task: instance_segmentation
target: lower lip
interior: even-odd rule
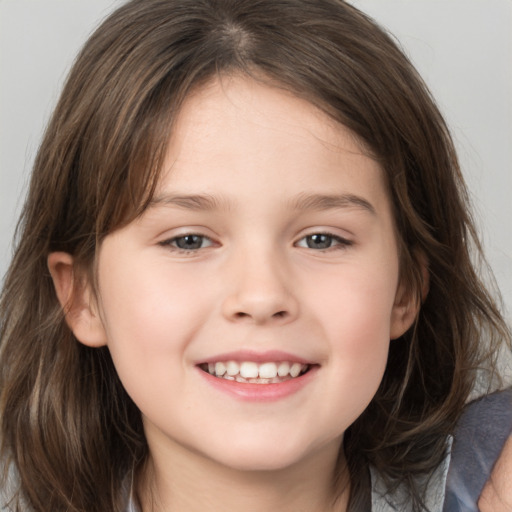
[[[241,400],[259,402],[267,402],[280,400],[297,393],[309,383],[318,369],[318,366],[313,366],[303,375],[279,383],[263,384],[243,383],[213,376],[199,368],[197,369],[201,375],[209,385],[218,390]]]

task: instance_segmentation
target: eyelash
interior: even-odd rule
[[[212,246],[214,242],[207,236],[195,233],[185,233],[185,234],[168,239],[161,242],[158,244],[164,247],[169,248],[174,251],[188,254],[196,252],[201,249]],[[201,239],[201,246],[204,241],[210,242],[206,247],[185,248],[177,246],[178,241],[187,239],[188,238],[192,238]]]
[[[325,252],[335,250],[341,250],[353,245],[353,242],[342,237],[326,232],[316,232],[305,236],[298,240],[293,246],[310,249],[321,252]],[[188,233],[165,240],[158,244],[162,246],[181,253],[190,254],[214,245],[214,242],[207,236],[195,233]],[[329,246],[326,247],[314,248],[309,245],[309,242],[315,237],[323,237],[328,240],[323,241]],[[191,242],[195,241],[201,245],[199,247],[189,248],[179,247],[179,242],[188,238],[193,240]],[[204,241],[207,241],[209,245],[203,246]],[[305,241],[305,246],[299,243]]]
[[[301,238],[295,245],[301,247],[315,250],[319,252],[325,252],[335,250],[341,250],[345,249],[353,244],[353,242],[342,237],[333,234],[328,232],[315,232]],[[308,243],[308,239],[310,240],[314,237],[324,237],[328,239],[330,244],[328,247],[316,248],[314,249],[308,245],[304,246],[298,244],[304,240],[307,245]]]

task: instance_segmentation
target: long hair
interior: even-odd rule
[[[446,435],[452,431],[473,386],[478,368],[492,369],[499,344],[511,341],[508,329],[472,262],[481,251],[469,212],[467,195],[449,132],[423,81],[391,37],[368,17],[341,0],[133,0],[117,10],[93,33],[75,62],[46,131],[35,162],[30,187],[18,227],[15,254],[6,278],[0,304],[1,330],[0,365],[2,457],[14,467],[19,483],[19,494],[13,497],[14,510],[23,500],[35,511],[122,511],[122,484],[128,473],[144,464],[147,454],[140,413],[121,385],[107,348],[94,349],[79,344],[67,326],[47,268],[47,257],[51,251],[65,251],[73,255],[76,267],[94,277],[94,261],[103,238],[140,215],[151,200],[176,115],[188,94],[218,75],[238,73],[282,87],[312,103],[355,133],[385,172],[398,233],[401,282],[424,303],[414,326],[402,338],[392,341],[385,376],[370,405],[345,434],[344,449],[351,476],[350,508],[355,511],[368,491],[368,466],[373,466],[392,488],[405,483],[415,510],[421,510],[422,491],[415,476],[432,473],[444,455]],[[425,261],[429,272],[429,294],[421,297]]]

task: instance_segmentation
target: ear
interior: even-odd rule
[[[403,283],[399,285],[396,295],[391,317],[390,332],[390,339],[396,339],[403,335],[413,324],[417,317],[422,304],[428,295],[430,278],[429,276],[428,263],[426,256],[422,253],[418,253],[414,255],[421,274],[420,290],[416,289],[411,290],[410,287],[406,287]]]
[[[78,340],[85,345],[92,347],[99,347],[107,344],[106,333],[89,283],[84,279],[78,279],[75,274],[73,257],[69,254],[64,252],[52,252],[48,257],[47,262],[58,299],[64,311],[66,322]]]

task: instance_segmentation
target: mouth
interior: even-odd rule
[[[314,365],[288,361],[269,361],[265,362],[245,361],[241,362],[230,360],[198,364],[200,369],[212,376],[229,381],[235,381],[239,383],[256,384],[277,384],[299,378],[309,372]]]

